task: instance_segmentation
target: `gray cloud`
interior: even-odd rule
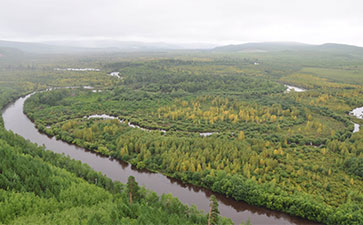
[[[256,41],[297,41],[311,43],[338,42],[363,46],[363,15],[360,11],[363,7],[363,2],[359,0],[265,0],[171,0],[1,0],[0,7],[0,39],[31,40],[80,39],[108,39],[150,41],[185,42],[237,43]]]

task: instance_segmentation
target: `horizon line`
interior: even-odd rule
[[[125,42],[123,43],[131,42],[149,44],[159,44],[182,45],[211,45],[211,48],[218,47],[226,46],[230,46],[234,45],[235,46],[247,44],[252,43],[294,43],[298,44],[307,45],[317,46],[327,44],[335,44],[353,46],[363,48],[363,44],[361,45],[351,43],[335,42],[329,42],[331,41],[317,43],[294,41],[281,40],[277,41],[268,40],[260,41],[227,41],[216,42],[206,41],[197,41],[193,42],[189,41],[179,41],[157,40],[159,41],[153,40],[124,39],[112,38],[95,38],[89,37],[91,38],[87,38],[81,37],[83,38],[46,39],[38,40],[33,39],[13,38],[10,39],[6,38],[0,38],[0,41],[15,42],[21,43],[25,43],[44,44],[51,45],[53,44],[48,42],[80,42],[85,41],[83,42],[92,41],[96,42],[99,41],[106,41]],[[77,47],[75,46],[68,46],[71,47]],[[66,44],[62,46],[67,46]]]

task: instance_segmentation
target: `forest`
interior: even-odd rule
[[[5,130],[2,117],[0,123],[0,224],[208,224],[209,219],[214,224],[233,224],[231,220],[219,216],[218,206],[214,201],[210,201],[216,213],[209,215],[193,207],[184,205],[176,198],[169,194],[158,196],[156,193],[139,186],[133,177],[129,177],[129,182],[125,184],[114,181],[100,173],[93,170],[87,165],[63,155],[57,154],[36,145],[12,132]],[[91,81],[104,85],[110,85],[111,81],[105,81],[97,74],[90,72],[86,74],[70,74],[59,77],[56,71],[54,75],[48,75],[53,65],[46,59],[46,65],[39,63],[36,67],[28,61],[24,61],[20,66],[17,62],[8,62],[1,66],[0,83],[0,104],[2,108],[20,96],[38,90],[43,90],[48,86],[66,86],[70,83],[77,85],[89,85]]]
[[[22,66],[10,64],[2,71],[4,81],[0,98],[2,106],[23,94],[39,91],[25,102],[24,111],[41,132],[102,155],[128,162],[139,168],[161,173],[184,182],[207,188],[237,200],[279,211],[325,224],[361,224],[363,217],[363,131],[353,132],[353,122],[363,125],[363,121],[348,115],[352,109],[363,106],[363,68],[360,63],[363,56],[350,56],[350,60],[342,60],[343,56],[338,54],[314,53],[297,54],[293,52],[265,53],[201,53],[125,57],[105,58],[98,56],[73,62],[78,68],[84,65],[101,68],[101,72],[93,71],[82,72],[55,70],[63,61],[40,60],[31,66],[27,61]],[[87,166],[37,147],[2,129],[1,138],[5,146],[1,152],[3,160],[0,170],[3,195],[1,203],[23,197],[29,210],[35,204],[39,205],[38,213],[11,214],[3,210],[1,223],[21,223],[25,221],[39,221],[39,214],[44,222],[60,219],[69,219],[69,224],[78,221],[87,221],[91,223],[124,223],[187,224],[207,224],[208,217],[194,209],[185,206],[170,196],[157,196],[151,192],[141,188],[140,193],[144,198],[135,198],[135,204],[128,200],[129,186],[111,181],[107,178],[94,172]],[[93,194],[86,196],[86,202],[80,202],[75,192],[75,185]],[[303,92],[286,91],[286,85],[293,85],[307,90]],[[15,168],[19,163],[28,168],[28,174],[23,174]],[[89,117],[104,114],[112,116],[119,119],[106,119]],[[218,218],[218,224],[231,223],[228,219]],[[119,72],[119,77],[113,77],[107,74],[115,71]],[[39,173],[48,183],[39,183]],[[29,174],[34,174],[34,180],[28,180]],[[89,213],[97,208],[97,214]],[[157,212],[157,217],[150,219]]]

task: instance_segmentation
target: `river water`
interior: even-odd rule
[[[288,93],[292,91],[298,92],[302,92],[306,91],[305,89],[294,86],[289,85],[285,84],[285,85],[287,88],[285,92],[286,93]]]
[[[317,224],[307,220],[270,210],[260,207],[252,206],[240,201],[236,201],[219,194],[214,193],[206,189],[183,183],[175,179],[170,178],[158,173],[153,173],[146,170],[138,170],[127,163],[101,156],[92,152],[86,150],[45,135],[38,132],[34,125],[23,112],[23,106],[24,102],[30,95],[20,98],[5,108],[2,115],[4,120],[5,128],[14,132],[39,145],[43,145],[48,149],[57,153],[62,153],[91,166],[95,171],[99,171],[112,179],[126,183],[129,175],[134,176],[139,184],[144,186],[160,195],[164,193],[170,193],[181,200],[185,204],[192,205],[196,205],[198,209],[208,212],[209,206],[209,198],[213,193],[217,197],[219,204],[219,209],[222,216],[230,218],[237,224],[250,219],[252,224]]]
[[[354,116],[359,119],[363,119],[363,107],[361,107],[353,109],[350,113],[351,116]],[[354,124],[354,128],[353,133],[358,132],[360,129],[360,125],[355,123],[352,124]]]

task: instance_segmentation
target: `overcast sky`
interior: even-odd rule
[[[220,44],[271,41],[294,41],[317,44],[331,42],[351,44],[363,46],[363,0],[215,0],[0,0],[0,39],[12,40],[33,41],[75,39],[106,39],[129,40],[153,42],[157,41],[179,43],[203,42]]]

